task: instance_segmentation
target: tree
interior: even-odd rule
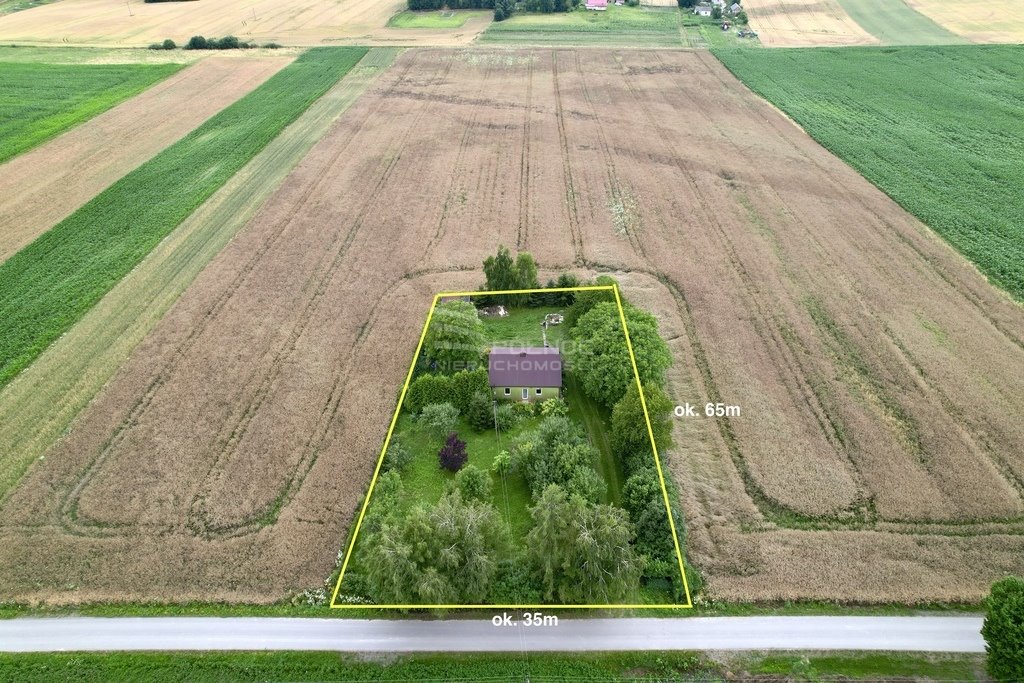
[[[450,375],[462,370],[472,370],[479,366],[485,343],[483,324],[474,306],[467,301],[453,301],[438,304],[435,309],[424,342],[424,353],[431,366],[442,373]]]
[[[611,291],[602,290],[592,291],[576,291],[573,304],[565,311],[563,324],[570,329],[576,326],[579,319],[599,303],[609,302],[614,303],[614,295]],[[598,286],[605,286],[617,284],[615,280],[609,276],[599,276],[592,284]]]
[[[496,256],[488,256],[483,263],[483,267],[486,279],[485,289],[489,291],[500,291],[517,289],[518,275],[515,263],[508,248],[502,245],[499,248]],[[507,295],[499,295],[487,298],[492,301],[497,305],[511,305],[511,297]]]
[[[482,367],[471,371],[461,371],[452,376],[451,401],[461,414],[465,414],[474,395],[479,392],[489,393],[490,389],[487,368]]]
[[[574,369],[588,396],[610,408],[626,394],[630,384],[635,382],[629,353],[617,306],[611,303],[599,303],[579,319],[571,334],[575,342],[572,359]],[[671,356],[667,346],[660,336],[657,321],[653,316],[627,304],[624,309],[638,373],[643,384],[664,385],[664,371],[671,365]]]
[[[740,10],[736,16],[736,21],[743,25],[748,25],[749,21],[746,11]]]
[[[711,15],[711,19],[716,20],[720,20],[722,17],[722,10],[720,6],[715,6],[712,10]]]
[[[457,433],[453,432],[448,435],[445,443],[439,451],[439,457],[440,465],[447,470],[455,472],[462,468],[468,459],[468,455],[466,451],[466,443],[458,438]]]
[[[653,452],[637,385],[635,381],[630,383],[625,396],[615,404],[612,411],[610,440],[613,451],[628,473],[635,468],[634,463],[653,464]],[[672,413],[673,407],[672,402],[661,388],[652,384],[644,386],[644,395],[655,443],[660,453],[664,453],[671,444]]]
[[[472,428],[478,432],[482,432],[494,428],[494,417],[495,409],[491,395],[483,391],[479,391],[474,394],[464,415]]]
[[[461,495],[463,500],[468,501],[474,500],[487,502],[491,499],[492,479],[487,472],[473,465],[467,465],[458,472],[455,478],[455,484]]]
[[[579,496],[571,496],[554,484],[543,491],[530,511],[534,526],[527,536],[528,558],[541,580],[546,600],[557,599],[565,603],[614,603],[627,595],[639,580],[641,565],[631,546],[632,532],[625,512],[612,506],[589,504]]]
[[[453,379],[443,375],[436,375],[427,373],[416,378],[410,385],[403,402],[403,407],[413,414],[417,414],[427,406],[433,404],[445,402],[451,399],[454,391]]]
[[[458,421],[459,411],[450,403],[436,403],[424,407],[418,418],[420,422],[426,426],[435,437],[440,438],[453,431]]]
[[[494,20],[499,22],[504,20],[513,15],[515,8],[515,0],[495,0],[494,7]]]
[[[696,4],[697,0],[677,0],[678,6],[681,8],[692,8]]]
[[[520,252],[517,256],[515,264],[516,289],[536,289],[540,287],[538,276],[538,270],[536,262],[530,253],[526,252]],[[531,295],[516,295],[512,301],[513,305],[522,306],[527,305]]]
[[[399,437],[395,434],[389,443],[382,466],[382,470],[389,471],[393,470],[399,471],[405,468],[412,461],[413,453],[410,449],[406,448]]]
[[[1017,577],[1007,577],[994,583],[986,602],[987,610],[982,629],[982,634],[986,643],[988,673],[995,679],[1001,681],[1024,681],[1024,579]]]
[[[513,461],[518,471],[522,473],[535,497],[551,485],[557,485],[569,494],[576,493],[586,500],[598,501],[606,487],[600,476],[592,466],[599,456],[578,426],[566,417],[552,417],[544,419],[537,430],[520,438],[513,447]]]
[[[485,600],[498,568],[497,558],[508,543],[505,526],[492,506],[476,501],[464,501],[457,490],[445,495],[432,509],[419,504],[403,516],[393,517],[385,521],[367,544],[365,558],[367,591],[373,600],[380,603],[423,604],[478,603]]]

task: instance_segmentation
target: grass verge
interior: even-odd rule
[[[713,50],[725,66],[753,90],[786,112],[822,145],[841,158],[952,244],[993,282],[1024,301],[1024,173],[1024,136],[1020,136],[1020,106],[1024,99],[1024,46],[946,46],[939,47],[779,49],[767,51]]]
[[[394,28],[417,29],[452,29],[461,28],[472,16],[491,14],[491,12],[445,11],[412,11],[406,10],[392,16],[386,25]]]
[[[105,111],[181,69],[180,64],[140,65],[85,65],[22,63],[2,62],[0,66],[0,164]]]
[[[10,381],[125,276],[166,236],[348,71],[366,54],[366,48],[317,48],[306,52],[255,90],[146,163],[137,168],[0,266],[0,318],[6,322],[0,336],[0,387]]]

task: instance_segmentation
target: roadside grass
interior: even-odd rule
[[[581,9],[565,13],[531,14],[517,14],[501,22],[493,22],[478,39],[479,43],[506,44],[583,46],[590,45],[615,45],[627,47],[678,47],[683,45],[680,30],[681,14],[677,8],[661,8],[633,7],[610,5],[606,11],[600,12]]]
[[[65,65],[0,62],[0,164],[105,111],[178,71],[183,66],[174,64],[149,65]]]
[[[809,134],[938,233],[976,265],[994,283],[1024,301],[1024,173],[1024,137],[1020,133],[1020,107],[1024,97],[1024,48],[1017,46],[946,46],[926,47],[779,49],[758,51],[715,49],[714,53],[743,83],[795,119]]]
[[[903,0],[838,0],[841,6],[863,29],[877,38],[885,45],[913,45],[964,44],[970,42],[953,33],[911,7]]]
[[[0,386],[6,384],[75,323],[151,251],[165,237],[358,62],[366,53],[366,48],[315,48],[305,53],[266,82],[179,141],[127,175],[0,266],[0,318],[6,321],[0,333]]]
[[[378,658],[326,652],[142,653],[34,653],[0,654],[0,677],[26,683],[72,679],[82,683],[113,680],[188,681],[194,682],[287,680],[292,681],[449,681],[456,680],[643,681],[744,679],[749,674],[775,680],[829,680],[840,676],[852,680],[921,681],[984,680],[984,655],[939,655],[911,653],[812,655],[804,661],[793,655],[745,655],[737,657],[685,652],[648,651],[608,653],[551,653],[453,654],[386,655]]]
[[[387,21],[387,26],[395,28],[414,29],[454,29],[461,28],[472,17],[493,14],[489,11],[417,11],[405,10],[394,15]]]

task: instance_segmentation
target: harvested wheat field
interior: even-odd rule
[[[909,6],[948,29],[974,42],[987,43],[1024,43],[1024,17],[1020,12],[1020,4],[1014,0],[906,0]]]
[[[63,219],[115,181],[263,82],[291,61],[290,55],[243,59],[206,58],[109,111],[75,128],[46,144],[0,165],[0,262]]]
[[[469,43],[490,22],[488,17],[475,17],[459,29],[410,31],[385,27],[389,18],[406,7],[404,0],[200,0],[196,2],[145,3],[141,0],[131,0],[127,6],[119,0],[63,0],[0,18],[0,41],[35,44],[143,46],[170,38],[182,44],[195,34],[213,38],[231,34],[243,40],[299,45],[340,44],[347,43],[408,45],[412,44],[459,45]]]
[[[73,424],[2,501],[0,514],[0,595],[17,600],[222,600],[268,602],[323,584],[369,480],[425,314],[436,291],[478,287],[481,261],[501,243],[532,252],[547,275],[567,268],[583,276],[606,271],[620,279],[624,294],[657,315],[675,358],[669,386],[677,403],[719,401],[742,407],[741,417],[679,420],[668,462],[682,492],[689,560],[705,572],[710,596],[731,599],[813,598],[876,601],[978,599],[1002,572],[1024,570],[1022,411],[1024,407],[1024,313],[931,232],[734,79],[710,54],[697,52],[475,51],[418,50],[404,53],[338,121],[166,313]]]
[[[758,32],[761,43],[770,47],[808,47],[877,44],[877,40],[848,15],[837,0],[746,0],[743,5],[749,15],[751,27]]]

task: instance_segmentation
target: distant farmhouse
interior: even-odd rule
[[[488,358],[489,384],[496,399],[513,400],[532,402],[559,397],[561,393],[563,368],[562,358],[559,349],[551,347],[535,347],[515,348],[495,347],[490,352]]]
[[[712,13],[712,9],[711,5],[707,4],[699,4],[694,7],[693,13],[697,15],[706,17],[710,17]]]
[[[738,3],[735,2],[730,5],[730,12],[735,15],[742,11],[742,6]]]

